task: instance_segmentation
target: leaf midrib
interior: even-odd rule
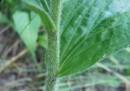
[[[35,18],[37,15],[36,13],[28,23],[19,34],[19,35],[23,35],[22,34],[28,26]]]

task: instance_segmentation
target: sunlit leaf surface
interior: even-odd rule
[[[28,13],[24,12],[16,12],[13,16],[14,23],[16,28],[16,30],[20,36],[21,38],[24,42],[28,48],[31,53],[34,53],[36,49],[36,43],[38,35],[38,31],[40,26],[40,21],[41,23],[40,18],[37,14],[33,13],[31,13],[31,19],[30,21]]]

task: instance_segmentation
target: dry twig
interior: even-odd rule
[[[126,78],[120,74],[116,72],[104,65],[100,63],[97,63],[96,65],[104,69],[109,72],[113,73],[115,75],[128,85],[130,86],[130,81]]]
[[[0,67],[0,73],[7,67],[19,58],[26,54],[28,51],[29,50],[25,49],[24,50],[20,52],[20,53],[13,57],[9,60],[7,60],[5,64],[2,64],[4,65]]]

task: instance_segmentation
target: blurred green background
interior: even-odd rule
[[[26,5],[20,0],[2,0],[0,4],[0,91],[41,91],[44,89],[46,76],[47,76],[46,71],[46,67],[44,59],[45,52],[44,48],[38,45],[37,47],[37,51],[35,52],[36,56],[36,62],[34,62],[32,57],[30,53],[28,51],[25,45],[20,38],[17,32],[15,27],[13,15],[17,12],[19,12],[19,14],[24,12],[25,13],[29,16],[29,20],[31,21],[30,15],[32,11],[26,7]],[[128,49],[123,49],[116,53],[112,55],[104,55],[105,59],[96,64],[85,72],[70,76],[61,78],[59,86],[60,86],[60,90],[58,91],[130,91],[129,86],[130,88],[130,48],[126,48]],[[39,31],[39,35],[41,35],[45,33],[43,26],[40,23]],[[40,40],[45,42],[45,38],[44,38]],[[21,17],[22,20],[25,17]],[[43,44],[44,47],[47,46]],[[38,69],[37,67],[36,65],[38,65]]]

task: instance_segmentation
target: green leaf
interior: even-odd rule
[[[41,6],[40,4],[42,3],[38,3],[37,0],[23,0],[27,5],[28,6],[40,16],[44,25],[47,29],[47,30],[54,31],[55,31],[55,25],[53,21],[48,13],[47,11],[46,13],[46,8],[42,7]]]
[[[61,20],[61,25],[60,29],[61,29],[60,33],[61,39],[61,45],[60,52],[61,50],[60,59],[60,64],[59,75],[60,77],[74,74],[79,73],[86,70],[97,62],[104,58],[104,56],[109,55],[118,51],[123,48],[128,46],[130,43],[130,16],[130,12],[128,12],[130,9],[130,4],[129,0],[78,0],[69,0],[63,4],[63,7]]]
[[[38,36],[38,42],[43,48],[47,49],[48,45],[48,40],[47,33],[45,33],[43,34]]]
[[[31,53],[34,53],[36,49],[36,43],[38,35],[38,31],[40,26],[40,21],[41,23],[40,18],[37,14],[33,13],[29,14],[31,15],[31,20],[29,20],[29,15],[25,12],[16,12],[15,14],[14,12],[13,18],[16,29],[16,30],[25,44],[28,48]]]

